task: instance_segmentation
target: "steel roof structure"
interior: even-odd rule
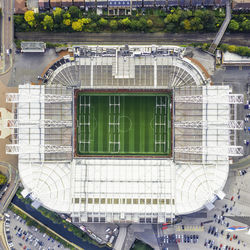
[[[16,118],[8,121],[9,127],[13,128],[12,143],[6,146],[7,153],[19,155],[19,169],[20,177],[24,186],[32,196],[49,209],[59,212],[70,214],[75,222],[124,222],[147,223],[161,223],[178,215],[195,212],[214,202],[218,197],[222,197],[222,191],[228,176],[230,157],[242,155],[242,147],[236,146],[236,134],[238,130],[243,128],[242,122],[237,119],[236,105],[243,102],[242,96],[232,94],[229,86],[210,86],[197,66],[193,65],[189,59],[183,57],[184,50],[177,47],[129,47],[125,53],[123,47],[118,47],[108,53],[108,47],[78,47],[74,49],[75,55],[72,61],[67,57],[47,77],[47,85],[32,85],[28,83],[20,86],[18,94],[8,94],[5,101],[12,102],[16,113]],[[172,88],[174,96],[173,105],[173,153],[172,158],[97,158],[90,157],[74,158],[73,149],[74,134],[73,113],[73,85],[82,88],[128,88],[153,89],[158,87],[159,76],[164,66],[169,74],[165,74],[160,88]],[[150,68],[152,82],[134,81],[133,77],[141,79],[135,71]],[[93,80],[99,78],[98,67],[103,67],[106,77],[121,80],[110,86],[113,80],[100,82]],[[88,81],[84,82],[82,69],[88,64],[90,68]],[[129,63],[135,70],[134,72],[127,69]],[[101,62],[110,62],[111,68]],[[124,81],[123,76],[127,77],[128,81]],[[171,84],[170,79],[174,82],[179,84]]]

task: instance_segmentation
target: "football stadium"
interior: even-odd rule
[[[243,96],[232,91],[229,86],[213,85],[209,76],[202,66],[194,60],[186,56],[185,48],[174,46],[73,46],[68,49],[69,54],[60,57],[47,68],[41,84],[24,83],[19,85],[18,93],[8,93],[5,101],[12,104],[14,119],[8,121],[8,127],[12,130],[11,143],[6,146],[6,153],[11,154],[18,154],[18,162],[19,174],[24,188],[23,195],[31,198],[45,207],[56,212],[69,214],[75,223],[94,222],[131,223],[162,223],[173,220],[176,216],[195,212],[205,208],[209,210],[213,208],[213,204],[216,199],[223,199],[225,195],[223,191],[228,175],[230,162],[243,154],[243,148],[237,145],[237,132],[243,128],[243,121],[237,119],[237,106],[243,103]]]

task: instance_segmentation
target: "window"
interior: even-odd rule
[[[159,199],[159,204],[165,204],[164,199]]]
[[[133,199],[133,204],[138,204],[138,199]]]

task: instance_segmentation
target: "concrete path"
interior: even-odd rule
[[[233,170],[238,170],[250,167],[250,155],[244,158],[238,162],[230,165],[230,169]]]
[[[9,173],[9,181],[8,179],[9,186],[7,190],[3,196],[1,200],[0,207],[0,212],[3,213],[7,208],[14,196],[18,188],[19,184],[19,179],[18,170],[14,167],[8,163],[4,162],[0,162],[0,168],[4,168],[8,169]]]
[[[227,0],[226,7],[226,16],[214,40],[209,49],[210,54],[211,53],[214,53],[217,47],[221,41],[224,34],[230,22],[231,18],[231,5],[230,0]]]
[[[126,237],[127,231],[127,225],[120,225],[119,230],[119,234],[115,243],[114,249],[116,250],[120,250],[123,249],[123,245]]]

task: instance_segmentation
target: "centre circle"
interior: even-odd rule
[[[120,125],[121,123],[125,124],[126,123],[130,125],[128,127],[126,124],[126,128],[124,125],[124,129],[125,130],[121,129],[121,124],[120,127],[120,132],[124,132],[123,133],[127,132],[131,129],[132,125],[132,123],[131,119],[127,116],[120,116]]]

